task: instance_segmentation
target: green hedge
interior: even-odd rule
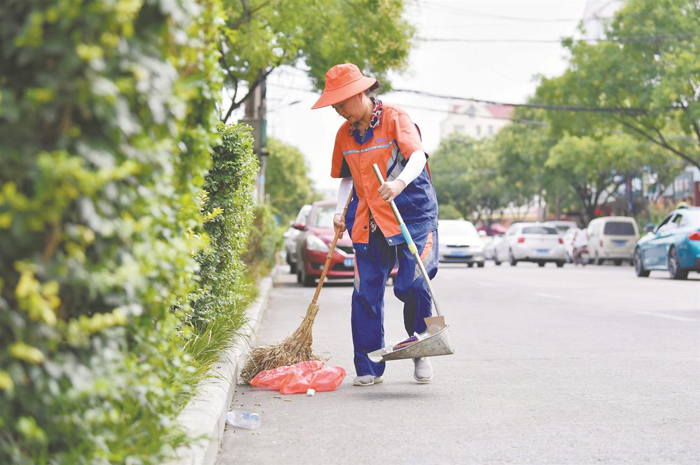
[[[4,0],[0,12],[0,254],[0,464],[160,463],[182,437],[169,423],[180,407],[179,398],[193,386],[194,368],[181,339],[184,315],[192,314],[188,301],[197,284],[194,252],[207,246],[206,235],[198,234],[203,224],[201,191],[211,159],[210,147],[216,144],[214,101],[220,90],[217,47],[221,10],[218,0],[174,0],[132,1]]]
[[[244,125],[226,127],[221,124],[219,128],[223,142],[214,152],[213,165],[206,178],[204,197],[205,230],[210,240],[209,246],[195,255],[200,267],[200,287],[190,295],[191,305],[185,315],[185,323],[182,327],[187,355],[192,355],[199,381],[213,364],[217,362],[222,352],[232,345],[234,335],[245,323],[245,308],[256,296],[257,290],[245,273],[246,267],[241,258],[245,251],[254,213],[252,192],[258,167],[258,161],[252,150],[252,140],[249,127]],[[182,401],[186,401],[190,392],[183,392]]]
[[[223,143],[217,147],[213,155],[213,165],[207,176],[204,188],[206,201],[203,212],[205,216],[205,230],[210,240],[210,247],[196,255],[201,267],[201,284],[192,298],[191,312],[187,318],[200,328],[218,319],[219,315],[239,311],[237,286],[246,267],[241,258],[246,250],[248,236],[254,215],[253,187],[259,164],[252,148],[253,141],[249,127],[245,125],[231,126],[220,125],[219,129]]]
[[[274,265],[276,254],[281,245],[281,234],[278,229],[271,207],[264,205],[255,207],[255,217],[249,235],[249,240],[247,250],[242,259],[251,267],[262,266],[264,270],[268,269]]]

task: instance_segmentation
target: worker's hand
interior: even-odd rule
[[[340,233],[339,238],[343,238],[343,233],[346,229],[345,221],[343,215],[341,214],[335,214],[333,218],[333,223],[336,230],[340,229]]]
[[[381,197],[388,203],[389,203],[393,200],[405,189],[406,185],[402,180],[396,180],[387,182],[382,185],[378,190]]]

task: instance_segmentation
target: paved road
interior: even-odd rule
[[[649,279],[636,278],[632,267],[544,267],[521,263],[517,267],[488,265],[482,269],[443,264],[434,282],[439,301],[450,325],[456,355],[433,358],[434,382],[420,386],[412,380],[412,361],[388,362],[384,384],[364,388],[352,387],[353,369],[349,316],[352,285],[335,283],[325,286],[320,298],[321,309],[314,328],[314,350],[348,371],[347,379],[336,392],[290,396],[240,385],[232,406],[262,414],[262,426],[256,432],[228,429],[218,464],[502,464],[621,464],[699,464],[700,456],[700,274],[684,282],[668,280],[666,273],[653,273]],[[311,289],[299,287],[291,275],[278,274],[260,337],[262,343],[279,343],[297,327],[313,294]],[[387,342],[402,340],[401,306],[388,286],[385,325]]]

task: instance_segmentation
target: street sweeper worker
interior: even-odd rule
[[[382,382],[386,362],[372,362],[367,354],[385,346],[383,325],[385,285],[397,261],[399,266],[393,292],[404,304],[404,326],[409,336],[426,331],[424,318],[432,316],[431,294],[414,258],[408,249],[389,202],[394,201],[419,251],[420,257],[431,279],[436,275],[438,266],[437,199],[426,163],[427,159],[418,129],[405,111],[371,96],[380,85],[376,79],[364,76],[356,65],[348,63],[334,66],[327,72],[324,92],[312,108],[332,107],[346,120],[337,132],[332,159],[331,177],[341,178],[334,227],[349,233],[355,249],[355,279],[352,299],[351,322],[356,373],[354,386],[368,386]],[[434,373],[429,358],[416,358],[413,377],[420,383],[430,382]],[[381,186],[372,169],[376,162],[386,182]],[[352,197],[345,218],[341,214],[351,193]]]

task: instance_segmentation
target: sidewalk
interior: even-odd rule
[[[282,395],[278,392],[239,385],[231,408],[260,413],[262,420],[261,427],[256,432],[227,427],[218,465],[265,464],[302,464],[383,463],[416,463],[411,457],[424,449],[420,443],[409,446],[410,436],[418,434],[419,426],[431,405],[437,408],[436,413],[446,417],[449,404],[437,400],[454,390],[445,383],[419,385],[413,379],[413,363],[409,360],[393,362],[387,368],[384,384],[364,388],[352,387],[352,379],[356,376],[352,360],[352,345],[350,329],[350,300],[353,288],[351,282],[330,282],[324,286],[319,299],[320,310],[316,319],[313,333],[315,354],[331,359],[326,364],[343,366],[347,373],[344,383],[334,392],[318,393],[312,397],[304,395]],[[298,327],[315,289],[300,287],[284,267],[275,278],[266,319],[258,339],[258,344],[275,344],[281,342]],[[387,341],[404,339],[400,303],[393,295],[393,287],[387,286]],[[434,363],[437,377],[447,369],[448,359]],[[384,460],[374,460],[378,449],[390,451]],[[402,439],[392,447],[386,446],[397,433]],[[427,435],[439,442],[439,431],[433,430]],[[448,420],[443,427],[450,427]]]

